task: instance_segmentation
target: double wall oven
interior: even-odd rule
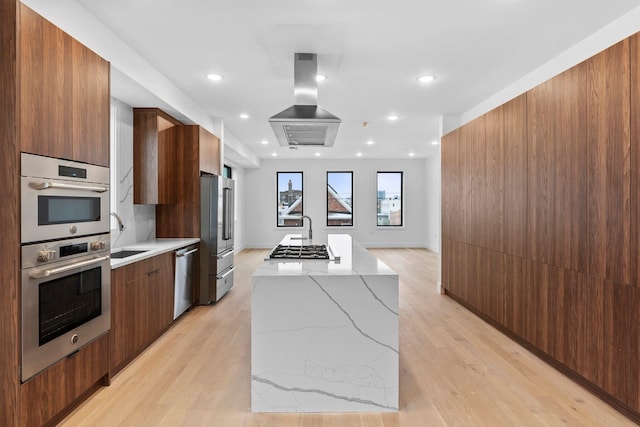
[[[110,310],[109,169],[104,167],[22,153],[21,158],[21,218],[22,264],[21,285],[22,315],[22,382],[59,360],[72,354],[110,329]]]

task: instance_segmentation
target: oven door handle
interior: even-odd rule
[[[29,185],[37,190],[44,190],[50,188],[57,189],[80,190],[98,192],[100,193],[108,191],[108,188],[104,187],[96,186],[88,186],[68,184],[51,182],[40,182],[42,183],[31,182]]]
[[[34,270],[29,272],[29,276],[36,279],[43,278],[63,273],[77,268],[86,266],[102,262],[109,259],[110,255],[74,263],[61,267],[50,269]]]

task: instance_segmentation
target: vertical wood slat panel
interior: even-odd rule
[[[485,136],[486,158],[485,168],[486,184],[486,195],[483,201],[485,205],[484,213],[486,224],[486,247],[495,251],[504,252],[504,233],[505,227],[504,216],[505,162],[504,129],[504,116],[502,107],[498,107],[485,115]]]
[[[552,79],[554,96],[557,107],[554,134],[555,156],[554,180],[554,210],[553,217],[554,226],[553,265],[582,272],[587,272],[587,207],[586,203],[587,185],[586,104],[586,78],[587,68],[586,63],[581,63]]]
[[[635,362],[630,365],[630,399],[632,407],[640,412],[640,365],[636,362],[640,359],[640,33],[630,37],[630,111],[631,115],[630,126],[631,190],[631,246],[630,251],[631,273],[631,302],[630,311],[631,317],[630,322],[632,326],[630,359]]]
[[[547,81],[529,91],[527,95],[527,130],[528,134],[527,157],[527,217],[526,221],[527,229],[527,259],[548,263],[552,261],[551,245],[553,244],[553,216],[553,183],[552,179],[553,163],[553,148],[550,142],[552,138],[550,126],[555,115],[555,105],[551,102],[552,82]]]
[[[569,269],[586,272],[587,254],[586,219],[586,96],[584,91],[586,79],[586,64],[582,63],[531,90],[527,96],[528,131],[527,180],[527,202],[528,208],[527,228],[528,258],[537,261]]]
[[[630,95],[630,114],[631,112],[630,129],[631,187],[630,191],[631,195],[631,266],[633,266],[631,273],[631,283],[636,286],[640,286],[640,33],[630,37],[630,74],[631,80]],[[637,407],[640,408],[640,400]],[[637,312],[640,307],[636,307]]]
[[[588,154],[588,222],[589,274],[621,283],[630,283],[630,141],[630,96],[629,41],[625,40],[588,60],[588,100],[587,107],[588,121],[587,132]]]
[[[471,201],[469,223],[471,228],[469,231],[470,240],[468,243],[482,247],[487,247],[487,202],[486,197],[487,191],[486,168],[486,145],[485,141],[486,123],[486,116],[482,116],[469,123],[469,151],[464,155],[469,156],[470,170]]]
[[[470,155],[471,145],[471,125],[467,124],[460,129],[458,146],[459,146],[460,187],[460,226],[459,241],[468,244],[472,243],[473,237],[471,234],[472,205],[471,200],[473,196],[472,175],[472,156]]]
[[[14,426],[19,424],[20,404],[20,381],[19,377],[20,349],[20,305],[19,301],[20,267],[19,202],[20,198],[19,177],[20,173],[19,154],[19,133],[16,125],[19,121],[18,95],[17,91],[19,68],[17,32],[18,28],[19,2],[12,0],[0,0],[0,14],[3,24],[0,28],[0,101],[0,157],[2,164],[0,171],[0,182],[4,183],[0,196],[0,224],[2,224],[2,235],[0,242],[0,426]]]
[[[504,115],[504,157],[505,161],[504,170],[504,252],[524,258],[526,254],[527,216],[527,96],[525,93],[503,105]]]
[[[444,245],[444,240],[452,238],[451,234],[453,206],[452,205],[452,194],[454,185],[453,178],[454,180],[455,167],[453,164],[453,149],[454,139],[450,134],[443,137],[441,141],[441,225],[442,229],[441,232]]]
[[[21,113],[19,118],[21,138],[21,151],[69,159],[73,158],[72,128],[73,124],[68,109],[71,103],[72,68],[71,55],[71,38],[66,36],[63,31],[44,19],[28,7],[21,5],[20,12],[20,65],[19,92]]]

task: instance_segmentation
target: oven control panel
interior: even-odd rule
[[[22,269],[29,268],[36,266],[48,264],[97,253],[109,252],[110,248],[110,234],[101,234],[103,235],[88,236],[81,238],[60,240],[49,242],[44,242],[22,246]]]

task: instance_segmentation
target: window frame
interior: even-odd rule
[[[223,177],[225,177],[229,179],[232,179],[232,167],[228,165],[224,164],[223,165]]]
[[[276,171],[276,224],[277,228],[290,228],[301,227],[303,226],[302,221],[303,221],[302,216],[305,216],[304,209],[304,171]],[[301,180],[301,208],[301,212],[300,219],[297,225],[279,225],[280,213],[278,207],[280,203],[279,179],[280,174],[300,174]]]
[[[351,175],[350,188],[351,186],[351,223],[347,225],[329,225],[329,201],[327,195],[326,202],[325,211],[326,227],[345,228],[354,227],[354,221],[355,217],[354,212],[354,171],[339,170],[337,171],[326,171],[325,177],[326,179],[326,188],[328,194],[329,180],[329,174],[342,173]]]
[[[376,219],[375,223],[377,228],[400,228],[404,227],[404,214],[405,216],[404,207],[404,171],[393,170],[391,171],[386,171],[377,171],[376,174]],[[379,174],[400,174],[400,209],[401,213],[400,218],[400,224],[382,224],[382,225],[378,223],[378,204],[380,199],[378,198],[379,194]]]

